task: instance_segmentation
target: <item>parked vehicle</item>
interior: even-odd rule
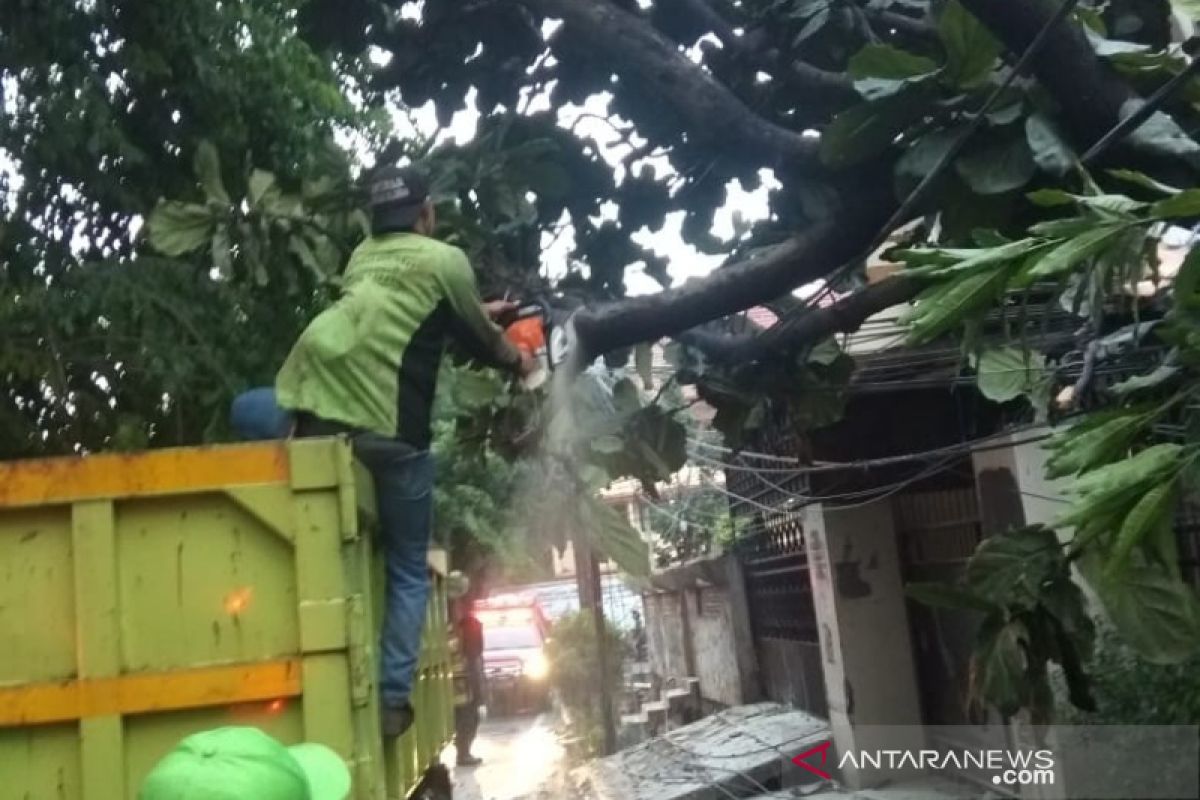
[[[547,710],[551,701],[549,674],[551,667],[544,652],[549,625],[535,596],[530,594],[504,594],[476,602],[475,613],[482,625],[484,642],[483,660],[487,684],[487,705],[490,712],[510,713]]]
[[[443,553],[430,553],[434,581],[414,694],[416,724],[402,737],[385,743],[380,734],[377,621],[381,619],[383,572],[373,544],[375,501],[343,440],[307,439],[289,442],[0,463],[0,797],[69,800],[133,800],[147,771],[188,733],[231,724],[257,726],[284,743],[317,742],[335,749],[352,767],[353,800],[449,797],[450,783],[437,758],[452,734],[452,695]]]

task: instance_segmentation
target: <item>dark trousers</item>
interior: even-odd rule
[[[472,746],[477,734],[480,720],[479,707],[473,700],[463,705],[456,706],[454,711],[455,721],[455,744],[458,757],[462,758],[470,754]]]
[[[272,387],[248,391],[234,400],[230,424],[244,438],[252,440],[286,437],[294,430],[297,437],[349,435],[356,455],[374,478],[386,572],[386,600],[381,641],[380,692],[384,706],[399,707],[408,701],[419,656],[429,588],[427,553],[432,529],[434,462],[430,453],[399,440],[363,432],[305,414],[294,414],[279,407]]]
[[[459,758],[469,755],[478,731],[480,720],[479,708],[483,698],[485,680],[482,659],[478,657],[468,658],[466,676],[468,697],[466,703],[455,706],[455,742],[457,754]]]

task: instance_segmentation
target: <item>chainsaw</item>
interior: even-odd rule
[[[530,390],[536,389],[546,382],[554,370],[566,360],[572,344],[570,318],[553,309],[544,300],[535,300],[522,305],[500,322],[504,325],[506,338],[523,353],[533,358],[538,363],[538,369],[523,379],[524,386]]]

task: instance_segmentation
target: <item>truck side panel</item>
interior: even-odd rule
[[[231,724],[256,724],[286,742],[317,741],[336,749],[354,768],[356,800],[380,800],[408,795],[449,736],[449,704],[444,603],[440,589],[431,600],[416,697],[419,724],[386,755],[378,734],[376,607],[383,581],[370,533],[371,492],[359,490],[348,448],[336,439],[0,464],[0,800],[109,800],[134,797],[142,776],[182,737],[197,730]],[[386,763],[407,765],[385,790]]]

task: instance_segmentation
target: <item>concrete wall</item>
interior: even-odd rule
[[[648,593],[644,596],[647,648],[652,672],[664,680],[681,680],[689,675],[679,596],[677,593],[662,592],[658,593]]]
[[[1044,448],[1044,441],[1025,441],[1034,438],[1040,431],[1027,431],[996,440],[997,448],[977,452],[972,455],[984,533],[988,535],[1001,532],[1014,526],[1048,523],[1063,513],[1066,503],[1063,497],[1063,490],[1068,482],[1064,480],[1050,481],[1045,478],[1045,463],[1048,455]],[[1006,441],[1016,443],[1011,447],[1001,447]]]
[[[812,505],[804,510],[804,527],[829,709],[829,717],[837,752],[879,748],[885,742],[872,740],[876,725],[919,726],[921,719],[914,662],[891,503],[885,500],[850,509],[833,511]],[[850,789],[872,788],[889,775],[878,771],[848,767],[843,777]],[[923,741],[910,741],[907,745],[920,750]]]
[[[698,580],[685,571],[676,572],[676,588],[664,588],[645,594],[647,645],[651,670],[664,681],[683,685],[683,680],[692,676],[698,680],[701,699],[710,705],[731,706],[757,701],[761,694],[748,614],[745,604],[745,588],[739,564],[731,555],[709,561],[704,571],[709,580]]]
[[[734,633],[734,624],[730,607],[729,592],[725,587],[707,587],[687,591],[696,613],[691,620],[691,628],[696,676],[699,680],[700,694],[705,700],[725,706],[738,705],[744,703]]]

